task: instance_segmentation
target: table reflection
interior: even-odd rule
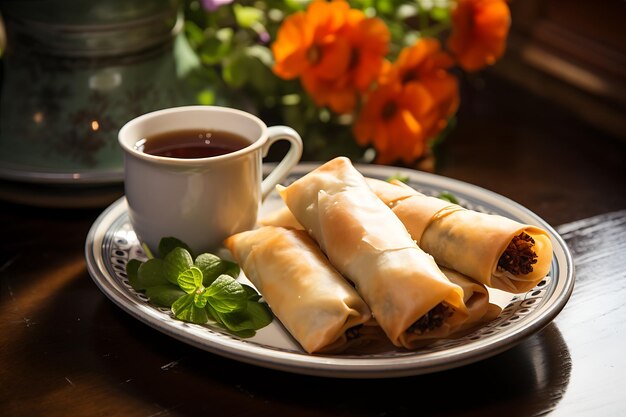
[[[174,407],[181,414],[192,413],[198,404],[193,405],[195,399],[207,396],[217,409],[226,410],[246,402],[260,412],[283,411],[290,414],[298,407],[300,415],[412,415],[418,411],[425,414],[465,416],[476,415],[517,415],[524,416],[542,414],[554,408],[562,397],[569,383],[571,363],[568,349],[557,326],[553,324],[509,350],[492,358],[463,367],[432,374],[403,378],[370,380],[360,379],[332,379],[299,375],[247,365],[180,344],[121,313],[111,313],[116,307],[106,303],[100,306],[96,320],[104,327],[118,327],[113,323],[107,325],[106,320],[123,321],[124,335],[106,336],[104,332],[94,332],[103,338],[92,341],[101,359],[102,370],[108,377],[121,383],[128,381],[130,395],[140,397],[143,402],[159,403],[165,410]],[[161,375],[167,373],[168,384],[158,386],[151,383],[150,373]],[[132,379],[133,374],[143,375],[141,380]],[[214,391],[216,386],[221,387],[218,396]],[[114,339],[117,345],[110,345]]]

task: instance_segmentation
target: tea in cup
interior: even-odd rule
[[[263,121],[251,114],[235,109],[213,106],[185,106],[157,111],[140,116],[130,121],[120,129],[118,140],[124,152],[125,189],[130,222],[139,240],[155,253],[162,237],[175,237],[187,243],[195,253],[213,251],[220,247],[225,237],[254,227],[261,202],[301,159],[303,145],[299,134],[287,126],[267,127]],[[263,181],[262,175],[262,161],[272,144],[280,140],[287,140],[291,144],[288,152]]]

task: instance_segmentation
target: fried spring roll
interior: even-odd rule
[[[258,220],[258,224],[262,226],[272,226],[289,228],[294,229],[303,230],[302,226],[296,219],[291,212],[288,207],[281,207],[281,208],[274,210]]]
[[[487,289],[484,285],[473,280],[464,275],[450,269],[444,267],[440,267],[441,270],[448,279],[462,288],[464,294],[463,299],[465,305],[468,311],[468,318],[458,330],[466,330],[480,324],[488,322],[497,318],[502,309],[497,305],[489,302],[489,294]]]
[[[444,274],[451,282],[460,286],[463,291],[463,300],[468,312],[468,317],[461,327],[456,331],[467,330],[477,325],[491,321],[498,317],[501,312],[501,308],[497,305],[489,302],[489,294],[487,288],[482,284],[456,271],[440,266],[441,270]],[[301,226],[287,207],[283,207],[270,213],[259,221],[261,224],[279,226],[302,230]]]
[[[355,169],[347,158],[340,157],[332,160],[299,179],[287,187],[278,187],[279,193],[297,220],[318,243],[336,269],[355,284],[357,290],[370,307],[376,320],[394,345],[410,349],[421,344],[424,339],[442,338],[448,336],[468,318],[461,288],[448,280],[439,269],[432,257],[423,252],[415,243],[399,220],[388,207],[384,205],[368,187],[362,175]]]
[[[355,341],[359,336],[359,328],[371,318],[370,309],[356,291],[330,264],[314,241],[303,231],[268,226],[234,235],[225,240],[225,244],[242,268],[245,274],[265,299],[275,315],[307,352],[339,352]]]
[[[490,287],[514,293],[526,292],[536,286],[548,273],[552,258],[552,244],[547,232],[537,227],[523,224],[501,216],[476,212],[438,198],[426,196],[398,181],[387,182],[374,179],[367,179],[367,183],[380,199],[392,209],[421,248],[434,257],[437,263],[462,273]]]

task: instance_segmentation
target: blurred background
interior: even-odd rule
[[[494,69],[495,73],[538,95],[549,99],[574,113],[586,122],[621,140],[626,139],[625,107],[626,95],[626,31],[622,25],[626,16],[626,3],[618,0],[607,0],[596,2],[569,0],[515,0],[510,2],[512,14],[512,28],[505,57]]]
[[[355,115],[337,113],[315,102],[296,79],[282,79],[271,70],[274,63],[271,49],[287,16],[306,10],[307,1],[152,0],[114,1],[2,1],[0,7],[0,198],[39,206],[100,207],[121,195],[122,163],[116,137],[118,129],[129,119],[154,109],[187,104],[228,105],[258,114],[270,124],[287,124],[297,129],[305,140],[304,160],[322,161],[343,154],[363,163],[380,162],[372,148],[356,143],[354,132]],[[446,116],[445,127],[428,139],[426,149],[412,158],[388,159],[386,163],[438,173],[477,183],[495,179],[491,170],[510,176],[522,169],[522,162],[499,164],[493,160],[499,149],[518,149],[526,143],[541,154],[544,167],[551,158],[567,158],[580,167],[588,166],[587,185],[610,178],[621,183],[626,139],[626,66],[624,21],[626,8],[624,1],[512,0],[507,3],[511,22],[504,52],[494,64],[475,72],[453,67],[449,72],[459,80],[459,107]],[[391,35],[390,55],[397,56],[401,47],[413,44],[422,37],[433,36],[443,41],[448,36],[454,2],[443,0],[408,2],[392,0],[364,0],[349,3],[369,17],[378,16],[385,22]],[[278,146],[269,154],[269,161],[279,158],[285,148]],[[603,164],[606,175],[590,169]]]

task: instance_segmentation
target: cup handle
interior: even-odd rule
[[[263,157],[266,156],[272,144],[279,140],[288,140],[290,143],[290,149],[281,161],[269,174],[262,182],[261,187],[262,200],[264,200],[280,181],[284,179],[300,160],[303,150],[303,145],[300,135],[293,129],[286,126],[272,126],[267,129],[268,139],[263,146]]]

